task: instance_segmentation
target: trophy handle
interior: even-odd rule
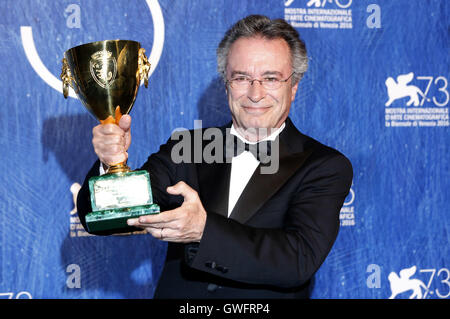
[[[148,81],[149,73],[151,65],[148,60],[145,54],[145,50],[144,48],[140,48],[138,54],[138,70],[136,75],[139,84],[142,79],[144,79],[144,84],[147,89],[148,87]]]
[[[62,71],[60,77],[62,81],[64,98],[68,99],[67,98],[69,94],[69,86],[73,88],[72,81],[74,80],[71,74],[71,72],[67,62],[66,58],[62,58]]]

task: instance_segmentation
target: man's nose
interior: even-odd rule
[[[248,98],[253,102],[257,102],[264,98],[266,94],[266,92],[260,81],[254,80],[253,81],[249,87],[247,93]]]

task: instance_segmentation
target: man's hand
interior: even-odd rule
[[[102,163],[111,166],[111,165],[126,161],[128,159],[128,155],[127,151],[131,142],[131,132],[130,134],[131,118],[129,115],[123,115],[120,120],[118,125],[114,124],[102,124],[98,125],[93,128],[93,137],[92,141],[95,152]]]
[[[168,193],[174,195],[181,195],[185,198],[183,204],[179,207],[169,211],[161,212],[160,214],[144,216],[134,219],[128,219],[128,225],[144,228],[155,238],[166,241],[186,243],[191,242],[199,242],[202,237],[206,221],[206,212],[201,202],[197,192],[185,183],[181,181],[175,185],[167,188]]]

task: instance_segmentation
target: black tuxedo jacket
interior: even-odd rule
[[[352,165],[344,155],[300,133],[288,117],[285,128],[279,136],[279,170],[273,174],[262,174],[259,166],[255,171],[228,218],[228,198],[231,163],[174,163],[171,158],[172,147],[180,141],[169,140],[157,153],[150,156],[142,168],[150,172],[154,201],[160,205],[163,211],[182,205],[183,197],[170,195],[165,191],[166,187],[184,181],[197,191],[207,213],[206,225],[200,243],[180,244],[169,243],[165,266],[155,293],[156,298],[308,298],[311,279],[328,254],[338,234],[340,209],[352,183]],[[77,207],[81,222],[85,225],[84,216],[91,211],[88,186],[88,178],[98,174],[99,161],[88,175],[78,196]],[[97,234],[108,235],[107,231]],[[220,129],[225,133],[226,127]]]

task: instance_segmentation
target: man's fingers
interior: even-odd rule
[[[119,121],[118,126],[125,132],[129,131],[131,126],[131,116],[127,114],[124,115],[123,114]]]
[[[140,225],[143,227],[166,227],[175,228],[172,224],[179,220],[180,216],[181,209],[180,207],[172,210],[162,212],[158,214],[147,215],[145,216],[141,216],[138,218],[128,219],[128,225]]]
[[[93,137],[92,141],[94,148],[94,150],[101,162],[110,165],[124,162],[128,159],[128,155],[127,151],[131,142],[130,125],[131,127],[131,117],[128,115],[123,115],[120,120],[118,125],[114,124],[100,124],[93,128]]]
[[[128,154],[127,152],[116,155],[115,155],[104,157],[104,161],[106,161],[106,163],[101,160],[101,162],[107,164],[108,166],[112,166],[117,164],[126,162],[128,159]]]
[[[127,114],[126,114],[122,116],[118,124],[120,128],[124,131],[124,146],[126,150],[128,149],[131,143],[131,135],[130,131],[131,125],[131,116]]]
[[[115,124],[99,124],[93,128],[93,137],[97,136],[114,135],[119,135],[123,136],[125,133],[125,131],[117,125]]]
[[[128,158],[128,154],[125,149],[123,145],[117,144],[94,143],[94,150],[101,162],[110,165],[126,161]]]
[[[133,226],[145,229],[147,233],[148,233],[155,238],[163,241],[178,242],[186,242],[185,238],[184,237],[180,237],[180,233],[179,230],[167,227],[157,227],[133,225]]]
[[[184,197],[184,201],[193,201],[198,199],[198,193],[187,184],[185,182],[181,181],[176,184],[172,186],[171,186],[166,189],[169,194],[176,195],[181,195]]]
[[[155,238],[160,240],[167,241],[172,241],[176,242],[180,241],[177,236],[177,231],[169,228],[146,228],[147,232]]]

